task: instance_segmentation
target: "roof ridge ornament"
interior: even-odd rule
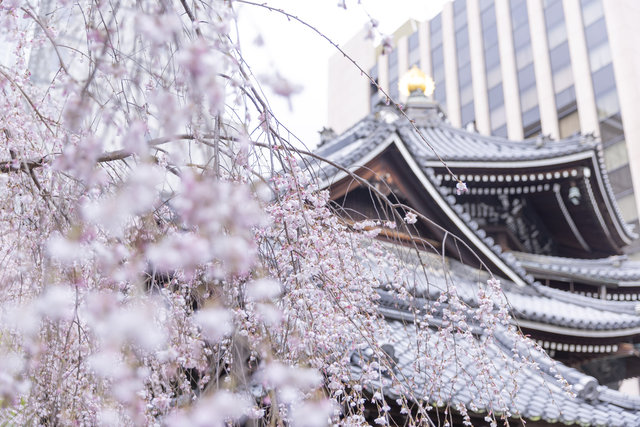
[[[597,139],[596,135],[594,131],[593,131],[591,132],[590,132],[583,134],[583,139],[585,142],[590,141],[588,142],[594,141]]]
[[[414,65],[409,71],[402,76],[398,84],[401,94],[406,98],[405,111],[407,116],[419,126],[428,126],[441,123],[445,121],[446,117],[439,105],[432,97],[435,89],[435,85],[432,78]]]
[[[540,133],[536,138],[535,143],[536,148],[541,148],[545,146],[547,142],[549,142],[553,140],[550,134],[544,134]]]
[[[399,92],[405,97],[409,97],[416,93],[427,97],[431,97],[435,90],[435,84],[432,78],[414,64],[398,81]]]

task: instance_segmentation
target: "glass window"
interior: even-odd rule
[[[549,52],[550,58],[551,68],[554,72],[561,69],[570,64],[570,54],[569,49],[568,42],[564,42],[553,49]]]
[[[499,64],[500,62],[500,56],[498,44],[493,46],[485,51],[485,59],[486,69],[490,69]]]
[[[389,81],[393,80],[397,80],[399,76],[397,66],[393,66],[395,67],[389,69],[389,71],[388,75]]]
[[[496,23],[496,19],[495,12],[493,4],[491,7],[481,13],[481,18],[482,26],[483,28],[487,28]]]
[[[584,26],[586,27],[588,26],[603,16],[604,14],[602,3],[600,0],[596,0],[592,1],[582,1],[582,14]]]
[[[408,39],[408,47],[409,51],[417,50],[419,47],[419,35],[418,31],[416,31],[410,35]]]
[[[562,23],[564,20],[564,15],[561,1],[555,0],[547,3],[549,4],[545,7],[544,12],[546,25],[548,29],[553,27],[558,24]]]
[[[535,75],[534,64],[530,64],[518,72],[518,85],[521,92],[525,90],[534,85],[536,81]]]
[[[612,61],[611,53],[610,48],[608,43],[604,43],[589,52],[590,68],[592,72],[594,72],[611,63]]]
[[[518,69],[521,69],[533,62],[533,58],[531,44],[527,44],[526,46],[519,48],[516,52],[516,65]]]
[[[370,82],[370,105],[372,111],[379,100],[378,90],[377,86]],[[369,74],[373,80],[377,83],[378,81],[378,65],[376,64],[370,69]]]
[[[536,106],[523,113],[522,118],[524,127],[527,127],[535,123],[540,121],[540,116],[538,106]]]
[[[465,104],[473,100],[473,86],[470,84],[460,89],[460,102],[461,104]]]
[[[462,13],[458,15],[455,15],[454,20],[454,29],[457,30],[462,28],[467,25],[466,13]]]
[[[394,79],[397,80],[399,76],[398,69],[398,67],[397,66],[393,66],[393,67],[389,69],[389,71],[388,75],[389,81],[394,80]]]
[[[548,31],[547,33],[549,49],[553,49],[554,48],[563,42],[567,40],[567,34],[565,25],[558,25]]]
[[[418,67],[420,67],[420,54],[419,50],[415,50],[410,52],[408,60],[409,68],[409,69],[413,67],[414,65]]]
[[[497,28],[496,24],[492,24],[491,26],[487,27],[483,27],[483,35],[484,47],[487,48],[494,45],[498,43],[498,35]]]
[[[446,100],[446,91],[444,86],[445,86],[444,82],[441,83],[443,84],[436,84],[435,87],[434,95],[434,99],[439,102],[442,107]]]
[[[567,65],[564,69],[554,72],[553,76],[553,80],[554,88],[555,93],[558,93],[564,90],[573,84],[573,80],[572,67]]]
[[[506,116],[504,104],[495,109],[490,112],[490,120],[492,128],[498,128],[506,123]]]
[[[514,48],[516,51],[522,46],[530,42],[529,25],[521,25],[523,26],[514,29],[513,34],[514,44]]]
[[[378,65],[377,63],[369,70],[369,74],[374,80],[378,78]]]
[[[612,63],[608,65],[593,73],[592,75],[594,90],[596,97],[600,94],[607,92],[613,88],[615,91],[615,77]]]
[[[488,97],[490,111],[498,107],[504,103],[504,99],[502,87],[502,83],[493,88],[488,91]]]
[[[589,50],[607,41],[607,35],[606,24],[604,18],[604,16],[585,28],[586,43]]]
[[[555,98],[556,98],[556,107],[558,111],[573,103],[575,103],[576,99],[575,94],[575,90],[573,84],[571,86],[558,93]]]
[[[465,45],[468,45],[469,41],[468,34],[468,27],[465,26],[457,31],[456,30],[455,36],[456,40],[456,44],[458,48]]]
[[[441,82],[439,81],[444,81],[444,67],[440,66],[435,68],[434,69],[433,74],[433,78],[436,83]]]
[[[521,107],[522,111],[526,111],[538,105],[537,93],[537,89],[535,85],[525,91],[520,93],[520,99]]]
[[[480,0],[479,3],[479,9],[482,11],[494,5],[494,0]]]
[[[463,126],[471,122],[475,119],[474,110],[474,106],[473,102],[470,102],[462,107],[461,110],[461,119]]]
[[[513,28],[517,28],[528,22],[528,17],[527,13],[526,2],[521,2],[514,7],[512,1],[511,15]]]
[[[434,68],[439,65],[443,64],[444,62],[443,50],[442,45],[439,45],[433,49],[432,52],[432,63],[434,67]]]
[[[389,54],[388,64],[390,69],[394,66],[397,65],[398,57],[398,53],[397,48],[394,48]]]
[[[622,119],[619,113],[614,114],[600,121],[600,128],[601,138],[605,147],[605,148],[619,141],[624,140],[624,135],[623,128]]]
[[[501,74],[501,69],[498,65],[492,69],[488,71],[487,72],[487,85],[488,87],[492,87],[501,82],[502,81]]]
[[[442,20],[441,13],[440,13],[430,21],[430,29],[432,34],[433,34],[440,31],[442,27]]]
[[[612,144],[605,149],[605,153],[604,157],[607,170],[613,170],[620,167],[628,164],[629,162],[628,154],[625,140],[621,140]]]
[[[459,86],[462,87],[466,86],[467,84],[471,83],[472,79],[471,65],[466,65],[468,66],[461,67],[458,72]]]
[[[466,46],[458,47],[457,50],[457,57],[458,65],[460,66],[465,64],[469,62],[470,60],[470,50],[469,45],[464,45]]]
[[[500,137],[505,138],[508,136],[507,132],[507,128],[506,124],[505,124],[491,131],[492,135]]]
[[[466,11],[466,0],[455,0],[454,3],[454,13],[458,14]]]
[[[375,94],[371,96],[370,101],[370,111],[373,111],[380,100],[380,97],[378,93],[376,92]]]
[[[596,97],[596,102],[598,113],[599,119],[603,119],[612,116],[620,111],[617,94],[617,91],[614,89],[606,93],[601,94]]]
[[[433,33],[431,35],[431,45],[433,46],[437,46],[442,45],[442,31],[437,31],[439,32]]]
[[[625,192],[625,190],[631,189],[633,180],[632,180],[630,168],[629,164],[627,164],[615,170],[610,170],[608,174],[611,185],[613,192],[617,195]]]
[[[396,77],[395,79],[389,81],[389,94],[393,99],[397,100],[399,93],[398,80]]]

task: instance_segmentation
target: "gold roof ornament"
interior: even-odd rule
[[[426,96],[431,96],[435,89],[435,85],[433,79],[421,70],[415,65],[401,77],[398,83],[400,92],[405,96],[407,96],[416,91],[421,91]]]

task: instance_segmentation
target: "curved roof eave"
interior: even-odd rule
[[[473,152],[459,153],[449,158],[446,163],[449,168],[486,169],[524,169],[562,165],[586,160],[590,161],[594,177],[606,208],[608,218],[623,245],[627,245],[639,237],[625,222],[617,205],[607,174],[599,143],[589,141],[582,137],[576,137],[564,141],[563,146],[557,146],[555,150],[548,150],[539,157],[531,158],[526,156],[538,154],[536,149],[526,142],[514,142],[472,133],[443,124],[436,126],[427,127],[423,129],[444,129],[452,135],[467,139],[473,136],[475,142],[487,145],[489,151],[495,150],[495,155],[484,153],[480,156],[473,156]],[[442,164],[437,158],[430,156],[429,150],[437,149],[438,142],[432,147],[420,147],[425,151],[420,162],[423,167],[442,168]],[[406,127],[399,132],[399,135],[420,146],[420,142],[413,131],[407,131]],[[601,210],[595,200],[592,200],[594,211],[607,235],[609,231],[608,227],[603,223]],[[506,147],[515,153],[519,144],[523,147],[520,153],[507,155],[499,152],[501,148]],[[550,142],[549,145],[558,145],[558,142]]]
[[[401,139],[399,135],[395,134],[396,137],[392,139],[392,141],[413,173],[418,179],[424,188],[447,216],[481,253],[485,256],[502,271],[505,276],[519,286],[525,286],[530,280],[510,266],[497,251],[495,247],[490,246],[467,224],[463,220],[460,214],[448,203],[432,181],[421,167],[417,163]]]

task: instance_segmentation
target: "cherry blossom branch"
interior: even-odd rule
[[[44,117],[31,99],[30,97],[18,83],[1,68],[5,68],[0,64],[0,74],[16,88],[21,94],[30,106],[36,115],[49,131],[53,136],[55,133],[50,126],[48,122],[55,123],[55,121]]]
[[[237,2],[263,8],[273,12],[279,13],[289,19],[297,22],[308,28],[326,41],[338,51],[358,69],[362,75],[369,79],[372,85],[376,86],[379,91],[383,93],[388,101],[393,103],[399,112],[411,125],[414,130],[420,138],[434,154],[438,160],[443,166],[454,180],[460,184],[464,184],[448,166],[446,162],[439,154],[433,145],[429,142],[421,131],[417,126],[414,120],[409,117],[401,105],[391,98],[390,96],[359,64],[335,42],[325,34],[309,23],[295,15],[289,13],[281,9],[270,6],[265,3],[257,3],[247,0],[236,0]]]

